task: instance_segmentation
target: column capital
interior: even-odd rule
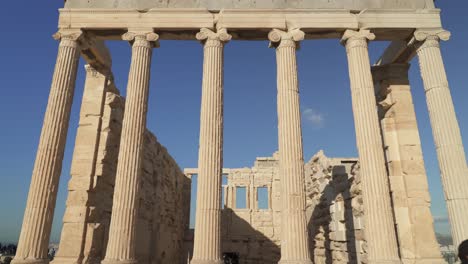
[[[89,35],[84,33],[82,30],[72,29],[60,29],[59,31],[55,33],[52,37],[56,40],[60,41],[62,45],[73,46],[78,44],[81,50],[87,50],[94,45],[95,39],[95,38]]]
[[[79,39],[83,37],[84,33],[82,30],[72,29],[60,29],[59,31],[54,34],[53,35],[52,37],[56,40],[69,39],[74,41],[78,41]]]
[[[301,30],[297,28],[296,29],[292,29],[287,31],[285,31],[278,29],[274,29],[270,31],[268,35],[268,39],[270,40],[270,47],[274,47],[275,48],[288,46],[291,47],[297,47],[298,43],[299,42],[305,39],[305,33]]]
[[[374,40],[376,36],[369,30],[365,29],[361,29],[358,31],[349,29],[344,32],[342,37],[340,41],[342,45],[346,46],[347,48],[348,49],[357,46],[361,46],[365,45],[367,48],[367,42],[370,40]]]
[[[450,39],[451,35],[452,34],[448,31],[443,29],[419,29],[414,32],[414,36],[416,40],[421,42],[423,41],[430,40],[434,40],[441,41],[439,40],[447,41]]]
[[[408,81],[408,73],[410,66],[410,64],[406,63],[394,63],[390,64],[386,64],[384,65],[372,66],[371,68],[374,82],[380,82],[386,80],[391,80]]]
[[[414,32],[414,37],[412,40],[413,43],[415,43],[416,51],[418,52],[423,49],[426,48],[431,47],[435,47],[439,48],[440,46],[440,41],[448,41],[450,38],[451,34],[450,32],[443,29],[419,29]]]
[[[124,33],[122,36],[122,40],[128,41],[134,45],[154,47],[159,47],[159,35],[155,33],[151,30],[144,30],[138,29],[134,30],[129,28],[128,32]]]
[[[228,34],[227,29],[223,28],[218,29],[216,32],[210,29],[206,28],[202,28],[196,35],[196,39],[202,42],[205,46],[210,45],[218,46],[223,44],[226,43],[232,39],[232,35]]]

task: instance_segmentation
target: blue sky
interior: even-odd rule
[[[5,1],[0,10],[0,23],[4,25],[0,50],[0,86],[2,92],[0,96],[0,177],[0,242],[11,241],[15,242],[18,238],[40,132],[56,57],[57,43],[51,36],[56,29],[59,8],[64,1],[48,1],[47,5],[41,1]],[[255,157],[271,155],[277,147],[275,54],[266,41],[245,42],[232,41],[225,48],[225,122],[224,165],[231,168],[252,166]],[[303,117],[304,154],[307,160],[322,148],[329,157],[350,157],[357,156],[345,49],[335,40],[310,40],[302,42],[302,48],[298,53],[299,76]],[[169,150],[181,167],[196,167],[197,163],[202,66],[202,47],[197,41],[161,41],[161,48],[154,50],[148,120],[148,127]],[[445,62],[464,143],[468,142],[468,94],[466,77],[468,72],[468,17],[464,14],[468,6],[467,1],[439,1],[438,5],[443,11],[444,27],[452,32],[452,39],[442,45]],[[433,204],[432,208],[438,232],[448,233],[448,225],[438,167],[422,85],[416,59],[412,63],[410,76]],[[84,80],[84,69],[81,61],[72,113],[51,241],[58,241],[66,198],[66,190]],[[126,42],[108,42],[114,58],[114,73],[118,87],[124,93],[126,85],[130,60],[130,47]],[[375,61],[387,44],[375,41],[370,47],[371,60]]]

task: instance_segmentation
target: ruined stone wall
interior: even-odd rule
[[[159,143],[154,135],[148,132],[145,136],[145,159],[143,167],[143,173],[140,188],[140,206],[137,235],[137,255],[140,263],[181,263],[185,258],[184,254],[180,254],[183,250],[183,239],[189,223],[189,217],[188,208],[191,201],[184,195],[183,191],[190,187],[190,181],[182,172],[164,147]]]
[[[278,160],[275,158],[257,158],[253,168],[232,169],[226,174],[227,178],[227,184],[223,186],[224,192],[224,209],[222,213],[223,252],[239,253],[240,263],[277,263],[280,258],[279,242],[280,240],[280,211],[278,205],[280,202],[278,198],[279,192],[272,192],[275,188],[279,188],[278,181]],[[268,188],[268,209],[258,209],[257,190],[261,187]],[[240,209],[236,207],[236,200],[241,198],[236,196],[236,188],[241,187],[246,188],[246,208]]]
[[[365,242],[363,232],[363,208],[359,180],[357,159],[328,158],[321,151],[305,164],[305,180],[306,186],[308,226],[311,244],[310,251],[315,263],[366,263]],[[224,169],[223,173],[227,177],[227,181],[223,188],[224,195],[222,217],[223,253],[238,253],[240,263],[277,263],[280,259],[281,237],[281,184],[278,167],[278,156],[276,152],[272,157],[265,157],[257,158],[252,168],[230,169]],[[258,190],[261,186],[268,188],[268,209],[258,209]],[[239,186],[246,188],[246,208],[236,208],[236,190]],[[192,243],[189,238],[188,245]]]
[[[61,240],[56,258],[56,262],[85,263],[100,263],[105,255],[111,216],[113,194],[124,108],[124,98],[119,95],[117,89],[100,75],[94,72],[96,79],[85,87],[83,102],[72,165],[72,169]],[[140,186],[139,212],[136,249],[139,263],[182,263],[182,256],[184,232],[188,229],[189,211],[189,198],[181,191],[190,187],[190,180],[184,175],[170,155],[151,132],[147,131],[145,135],[144,161]],[[87,76],[88,83],[92,76]]]
[[[318,264],[325,263],[367,263],[365,249],[365,244],[363,218],[364,211],[363,206],[359,174],[359,165],[356,159],[341,159],[327,158],[321,150],[305,165],[307,204],[307,212],[311,252],[314,262]]]

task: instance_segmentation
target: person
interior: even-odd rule
[[[462,264],[468,264],[468,240],[464,240],[459,246],[458,249],[458,256],[460,259]]]

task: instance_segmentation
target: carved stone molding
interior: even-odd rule
[[[270,47],[278,48],[281,47],[299,47],[299,42],[305,39],[305,33],[301,30],[297,28],[296,29],[292,29],[288,31],[284,31],[279,29],[274,29],[270,31],[268,35],[268,39],[270,40]]]
[[[413,40],[418,51],[419,50],[430,47],[440,47],[440,41],[447,41],[451,38],[451,34],[450,32],[443,29],[423,30],[419,30],[419,29],[415,31],[414,36],[414,40]]]
[[[96,46],[96,41],[97,41],[95,37],[92,33],[86,33],[80,30],[66,30],[62,29],[53,35],[54,40],[59,40],[66,43],[65,39],[66,40],[78,43],[81,50],[89,50],[93,47]]]
[[[419,30],[419,29],[415,31],[414,35],[416,40],[421,41],[423,41],[433,39],[447,41],[451,38],[451,33],[448,31],[443,29],[425,30]]]
[[[344,33],[341,39],[341,44],[346,46],[347,51],[352,48],[359,47],[363,47],[367,48],[367,43],[369,40],[373,40],[377,37],[369,30],[363,29],[361,29],[358,31],[347,29]]]
[[[129,30],[129,31],[122,35],[122,40],[128,41],[134,45],[146,46],[155,47],[155,48],[159,47],[159,35],[155,33],[152,31],[135,31]]]
[[[60,45],[63,46],[75,47],[77,44],[81,50],[85,50],[92,46],[92,41],[88,39],[86,39],[84,32],[80,30],[61,30],[57,32],[52,36],[55,40],[60,41]]]
[[[216,46],[223,45],[232,39],[232,35],[228,34],[227,29],[223,28],[219,29],[215,32],[210,29],[206,28],[202,28],[196,35],[196,39],[200,41],[206,46]]]
[[[80,30],[75,30],[71,31],[61,30],[52,35],[55,40],[69,39],[70,40],[77,41],[85,34]]]

